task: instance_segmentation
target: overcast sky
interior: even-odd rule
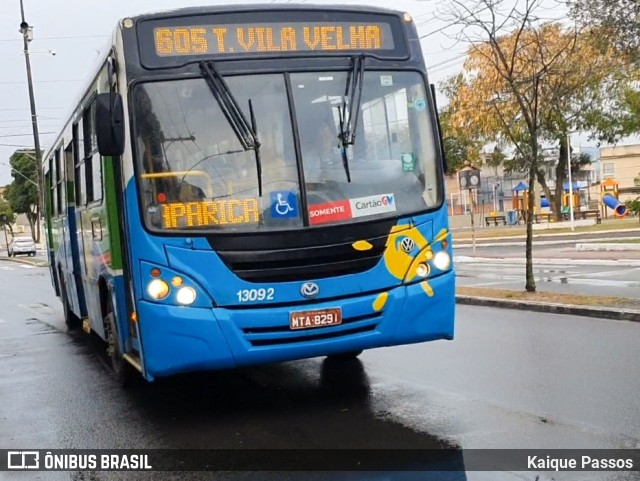
[[[41,143],[44,149],[48,146],[77,97],[115,26],[118,19],[140,13],[171,8],[216,4],[214,0],[24,0],[26,21],[34,28],[34,40],[30,43],[31,58]],[[22,146],[33,147],[24,58],[22,52],[22,37],[18,31],[20,22],[20,0],[3,0],[0,15],[0,56],[2,63],[0,70],[0,186],[12,182],[8,160],[13,151]],[[407,11],[413,15],[421,35],[428,35],[421,41],[431,81],[437,83],[461,69],[465,47],[451,39],[456,27],[447,27],[448,21],[440,16],[437,10],[442,0],[417,1],[413,0],[369,0],[365,2],[350,0],[338,2],[315,0],[314,3],[345,3],[377,5]],[[561,9],[547,12],[550,16],[560,18],[565,13]],[[50,55],[49,50],[55,50],[56,56]]]

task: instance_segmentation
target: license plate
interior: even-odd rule
[[[342,323],[342,319],[341,308],[329,308],[327,309],[323,309],[306,311],[290,312],[290,327],[292,330],[316,328],[338,325]]]

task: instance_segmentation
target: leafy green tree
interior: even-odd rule
[[[627,209],[632,215],[637,216],[639,217],[639,221],[640,221],[640,197],[637,197],[636,199],[625,202]]]
[[[37,221],[40,216],[38,198],[37,175],[37,167],[35,157],[32,150],[17,150],[10,158],[10,163],[12,170],[13,182],[7,187],[4,195],[15,214],[25,214],[30,225],[33,239],[36,243],[40,241],[40,231]]]
[[[599,33],[598,38],[611,44],[622,54],[629,54],[637,60],[640,59],[640,2],[636,0],[568,0],[572,16],[584,25],[597,29]]]
[[[13,237],[13,224],[15,223],[16,217],[8,201],[0,197],[0,228],[8,228]]]
[[[449,110],[445,109],[439,115],[443,139],[443,148],[445,157],[447,161],[448,174],[452,174],[459,170],[467,163],[478,165],[482,162],[480,153],[481,143],[471,137],[459,132],[455,132],[451,127],[451,118]]]

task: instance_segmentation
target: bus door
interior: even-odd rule
[[[110,262],[110,246],[106,206],[103,201],[102,159],[98,153],[94,122],[95,110],[95,100],[85,107],[82,117],[81,124],[82,128],[78,128],[79,147],[76,162],[76,178],[79,183],[77,190],[79,197],[79,214],[78,218],[80,225],[78,240],[80,251],[80,264],[82,272],[87,312],[93,330],[104,338],[104,327],[102,321],[102,314],[99,289],[99,278],[106,273]]]
[[[74,149],[75,139],[64,148],[64,161],[65,179],[63,191],[64,206],[60,209],[64,214],[62,225],[62,252],[65,277],[64,281],[67,287],[67,298],[74,314],[81,318],[85,316],[84,299],[82,288],[82,281],[79,260],[79,255],[77,237],[77,228],[74,180]]]

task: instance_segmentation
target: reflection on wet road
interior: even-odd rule
[[[640,447],[640,407],[636,401],[640,386],[637,347],[640,324],[460,306],[456,340],[368,351],[357,362],[337,363],[316,359],[220,372],[178,376],[126,391],[115,385],[95,344],[82,335],[64,333],[58,300],[53,298],[46,269],[0,272],[0,291],[8,293],[0,312],[0,419],[3,447],[49,448],[430,448],[450,445],[472,448]],[[600,473],[577,473],[551,476],[547,473],[484,473],[480,472],[351,474],[309,473],[214,473],[149,474],[95,473],[28,473],[24,476],[0,479],[85,480],[94,481],[164,479],[204,480],[223,479],[399,480],[425,479],[456,480],[545,479],[634,479],[617,476],[606,478]]]

